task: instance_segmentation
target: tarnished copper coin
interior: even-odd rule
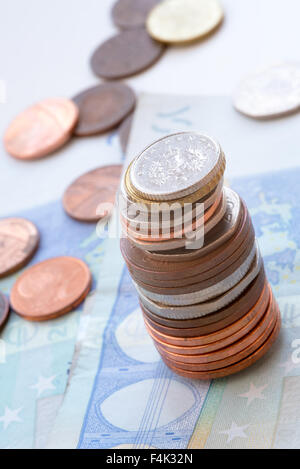
[[[0,294],[0,331],[5,324],[8,318],[9,314],[9,303],[6,297],[1,293]]]
[[[139,28],[122,32],[106,41],[98,47],[92,56],[91,61],[91,65],[92,69],[97,76],[106,79],[121,79],[138,73],[145,70],[156,62],[161,56],[165,50],[165,46],[151,38],[145,29]]]
[[[71,100],[64,98],[51,98],[40,102],[24,111],[14,119],[4,134],[4,145],[8,153],[19,159],[26,160],[39,158],[49,154],[59,148],[70,139],[74,127],[78,119],[78,110],[75,104]]]
[[[0,278],[9,275],[13,273],[27,264],[34,254],[39,244],[39,234],[37,229],[33,223],[28,220],[21,218],[6,218],[0,220]]]
[[[42,321],[56,318],[70,311],[78,306],[85,298],[90,291],[92,279],[90,271],[86,264],[82,260],[71,257],[59,257],[44,261],[29,268],[21,275],[15,283],[11,292],[10,301],[12,309],[19,315],[28,320],[35,321]]]
[[[113,7],[112,12],[112,17],[115,25],[122,29],[128,29],[142,27],[145,25],[147,17],[150,12],[161,0],[118,0]]]
[[[86,136],[98,134],[108,131],[120,124],[125,117],[132,111],[135,105],[135,95],[131,88],[122,83],[104,83],[88,89],[75,96],[73,99],[79,109],[79,120],[74,132],[76,136]]]
[[[68,215],[77,220],[87,222],[95,222],[101,219],[105,216],[110,215],[113,208],[122,170],[122,165],[112,165],[95,169],[81,176],[72,183],[67,189],[63,198],[63,206]]]
[[[122,122],[118,130],[118,133],[121,146],[123,153],[126,154],[127,148],[128,143],[131,129],[133,120],[133,113],[132,113]]]

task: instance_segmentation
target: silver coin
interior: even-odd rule
[[[274,117],[287,114],[300,108],[300,63],[286,63],[268,67],[245,78],[240,84],[234,96],[234,106],[240,112],[254,118],[263,118]]]
[[[165,137],[159,140],[148,147],[134,160],[130,173],[131,184],[146,198],[153,200],[171,200],[189,195],[207,184],[211,176],[214,169],[219,169],[218,166],[222,160],[223,155],[219,144],[209,137],[195,132],[182,132]]]
[[[140,291],[139,286],[137,289],[141,302],[153,313],[161,317],[169,319],[176,319],[181,320],[198,318],[215,312],[225,307],[241,295],[258,275],[263,264],[262,258],[258,249],[258,251],[249,271],[241,281],[230,290],[217,298],[209,301],[188,306],[167,306],[154,301],[148,298]]]

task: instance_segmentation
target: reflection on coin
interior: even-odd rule
[[[128,29],[140,27],[144,26],[148,15],[152,8],[158,4],[162,0],[118,0],[113,7],[112,11],[112,15],[115,25],[123,29]]]
[[[146,23],[149,34],[157,40],[167,43],[181,43],[190,42],[205,36],[215,29],[221,22],[223,18],[223,12],[218,0],[165,0],[153,9],[149,15]]]
[[[39,234],[37,228],[28,220],[21,218],[7,218],[0,220],[0,278],[9,275],[13,273],[27,264],[34,254],[39,244]]]
[[[5,296],[1,293],[0,294],[0,330],[4,326],[8,318],[9,314],[9,305],[8,301]]]
[[[246,115],[255,118],[263,118],[274,117],[286,114],[296,110],[300,108],[300,63],[287,63],[272,66],[257,72],[244,79],[239,86],[234,97],[234,105],[237,110]]]
[[[4,134],[4,145],[8,153],[16,158],[26,160],[39,158],[49,154],[57,149],[70,139],[74,127],[78,119],[78,110],[75,104],[70,100],[63,98],[53,98],[42,101],[26,110],[17,116],[12,122]]]
[[[76,136],[87,136],[102,133],[112,129],[120,123],[133,109],[135,105],[135,96],[131,88],[124,84],[120,83],[105,83],[85,90],[73,98],[79,109],[79,121],[74,132]]]
[[[133,120],[133,114],[130,114],[121,124],[118,130],[118,133],[121,146],[123,153],[126,154],[127,148],[128,143],[131,129]]]
[[[60,257],[47,260],[33,266],[26,270],[18,279],[12,288],[10,300],[12,309],[18,314],[26,319],[34,321],[41,321],[56,318],[76,308],[85,298],[89,292],[91,287],[91,274],[86,264],[82,261],[78,259],[70,257]]]
[[[91,66],[95,74],[101,78],[110,79],[118,79],[127,77],[138,73],[146,69],[155,63],[161,56],[165,49],[165,47],[151,38],[145,30],[139,28],[123,32],[111,38],[98,47],[91,58]]]
[[[81,176],[70,185],[64,194],[63,203],[64,208],[68,215],[80,221],[91,222],[95,222],[101,219],[108,214],[110,214],[114,204],[122,170],[122,165],[112,165],[95,169]]]

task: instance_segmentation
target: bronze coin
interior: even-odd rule
[[[9,154],[18,159],[27,160],[39,158],[48,155],[59,148],[70,139],[73,129],[77,122],[78,118],[78,110],[75,104],[68,99],[62,98],[53,98],[42,101],[26,110],[17,116],[12,122],[4,134],[4,146]]]
[[[174,371],[177,374],[186,378],[193,379],[209,380],[214,379],[220,378],[231,375],[244,370],[256,362],[267,353],[278,338],[281,327],[281,319],[279,314],[275,326],[270,335],[262,345],[253,353],[246,358],[232,365],[212,371],[206,371],[202,372],[198,371],[187,371],[180,368],[176,367],[170,362],[166,363],[168,367]],[[164,357],[161,358],[166,361]]]
[[[155,341],[156,346],[161,353],[167,353],[168,358],[182,363],[199,364],[214,362],[226,359],[237,354],[248,347],[261,336],[267,328],[271,327],[270,332],[273,328],[277,313],[276,304],[272,296],[267,309],[256,327],[234,343],[227,346],[223,346],[225,341],[221,340],[214,344],[210,344],[202,346],[174,346],[166,343],[153,337],[151,330],[148,330],[151,336]],[[207,352],[207,350],[212,350],[211,352]],[[276,308],[276,315],[274,312]]]
[[[28,220],[21,218],[6,218],[0,220],[0,278],[7,276],[17,271],[29,262],[37,249],[39,242],[39,234],[37,229],[33,223]]]
[[[156,62],[161,56],[165,50],[165,46],[151,38],[144,28],[125,31],[114,36],[99,46],[91,57],[91,65],[92,69],[97,76],[106,79],[121,79],[138,73],[145,70]]]
[[[19,315],[28,320],[35,321],[43,321],[56,318],[76,308],[85,298],[90,291],[92,279],[90,271],[86,264],[82,260],[70,257],[59,257],[44,261],[29,268],[22,274],[15,283],[11,292],[10,301],[12,309]]]
[[[122,165],[112,165],[95,169],[81,176],[72,183],[67,189],[63,198],[63,206],[68,215],[77,220],[87,222],[96,222],[105,216],[110,215],[115,201],[116,193],[117,192],[122,171]]]
[[[131,113],[135,105],[135,95],[131,88],[122,83],[104,83],[88,89],[75,96],[73,100],[79,108],[79,121],[73,133],[78,136],[88,136],[103,133],[119,125],[126,116]]]
[[[112,11],[112,17],[115,25],[122,29],[128,29],[141,27],[145,26],[146,21],[147,17],[150,12],[161,0],[118,0],[114,5]]]
[[[128,115],[121,124],[118,130],[118,134],[122,150],[124,154],[126,154],[127,148],[128,143],[132,125],[133,121],[134,114],[133,113],[129,115]]]
[[[6,297],[0,292],[0,330],[2,329],[6,322],[8,318],[9,314],[9,303]]]
[[[266,285],[259,299],[254,306],[239,319],[228,326],[215,332],[201,336],[187,337],[183,335],[182,337],[176,337],[162,333],[148,320],[145,314],[144,318],[146,325],[151,331],[154,337],[170,345],[179,346],[199,346],[211,344],[211,346],[204,351],[209,352],[221,347],[220,346],[222,340],[222,347],[225,347],[245,336],[251,329],[253,329],[267,309],[270,301],[270,287]]]
[[[258,276],[243,293],[232,303],[219,311],[194,319],[170,319],[164,318],[153,313],[141,303],[141,307],[145,316],[150,323],[157,330],[165,334],[175,337],[194,337],[200,335],[210,334],[218,331],[232,324],[242,318],[246,312],[253,308],[256,303],[259,299],[266,284],[266,277],[263,267]]]

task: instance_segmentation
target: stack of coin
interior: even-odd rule
[[[133,160],[124,176],[121,187],[121,201],[120,214],[124,235],[121,241],[121,250],[138,292],[146,327],[165,363],[178,374],[192,378],[207,379],[222,377],[242,370],[265,354],[277,337],[280,329],[280,313],[265,275],[263,263],[249,213],[245,204],[233,190],[223,186],[223,176],[225,168],[225,157],[220,145],[210,137],[193,132],[186,132],[168,136],[152,144]]]

